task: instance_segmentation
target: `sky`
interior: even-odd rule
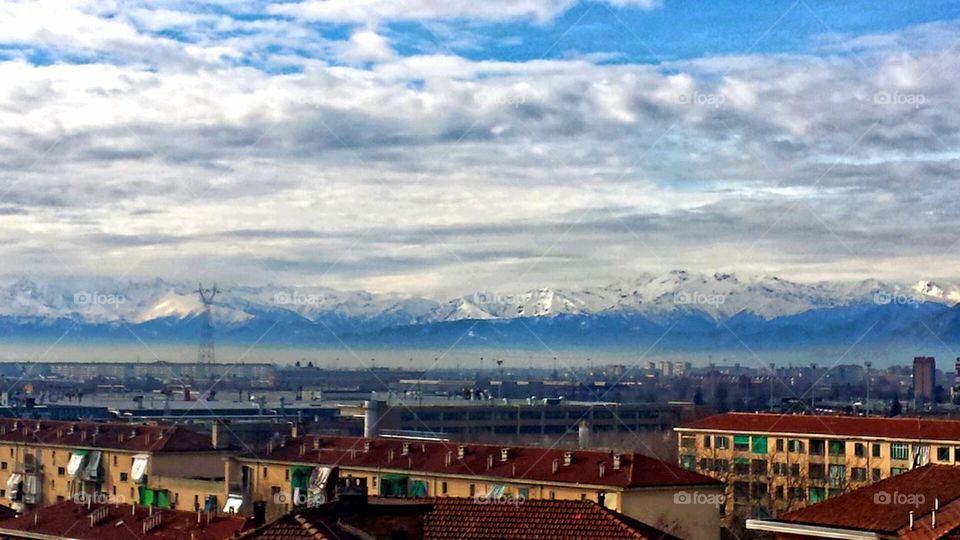
[[[473,291],[604,284],[639,274],[677,269],[775,275],[800,281],[956,277],[960,239],[960,109],[960,3],[928,2],[577,0],[387,0],[191,1],[7,0],[0,10],[0,275],[304,284],[443,297]]]

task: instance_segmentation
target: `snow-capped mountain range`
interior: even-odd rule
[[[314,322],[333,315],[346,319],[379,321],[381,327],[465,320],[485,320],[572,315],[664,315],[676,312],[698,312],[721,321],[745,312],[767,320],[817,309],[864,304],[912,304],[926,302],[954,305],[960,302],[960,285],[920,281],[910,286],[871,279],[845,283],[797,283],[775,277],[753,276],[744,279],[732,274],[699,275],[678,270],[659,275],[646,275],[600,287],[572,289],[544,288],[514,293],[480,291],[440,302],[424,298],[359,291],[344,292],[324,287],[267,285],[263,286],[223,286],[213,305],[214,318],[218,325],[239,325],[266,314],[296,316]],[[113,283],[101,280],[79,281],[75,283],[38,282],[22,277],[0,288],[0,316],[40,319],[67,319],[90,323],[126,322],[139,324],[160,319],[188,319],[197,316],[204,309],[193,284],[152,281]]]
[[[444,301],[393,294],[377,294],[361,291],[345,292],[318,286],[221,286],[213,308],[214,324],[221,339],[253,340],[268,332],[276,343],[322,344],[354,339],[356,343],[390,346],[439,346],[465,338],[464,344],[507,347],[530,340],[531,329],[537,328],[537,339],[552,339],[574,346],[633,343],[672,332],[676,344],[698,343],[707,347],[735,336],[752,344],[855,339],[866,327],[888,335],[919,336],[937,330],[945,340],[960,339],[960,284],[928,280],[909,284],[887,283],[872,279],[853,282],[798,283],[774,277],[727,274],[701,275],[678,270],[656,275],[648,274],[604,286],[579,288],[544,288],[513,293],[478,291]],[[63,280],[42,282],[20,277],[0,286],[0,336],[46,338],[67,332],[96,339],[129,338],[134,328],[139,339],[195,340],[203,307],[193,284],[152,281]]]

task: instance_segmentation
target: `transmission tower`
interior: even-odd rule
[[[215,361],[215,350],[214,346],[212,312],[211,307],[215,297],[220,291],[214,283],[213,288],[204,288],[201,283],[195,291],[199,296],[203,304],[203,310],[198,351],[198,363],[203,364],[213,364]]]

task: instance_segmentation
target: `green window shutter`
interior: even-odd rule
[[[167,509],[170,505],[170,496],[168,491],[164,490],[158,490],[156,495],[157,505],[160,508]]]
[[[750,442],[750,437],[747,435],[734,435],[734,444],[738,446],[749,446]]]
[[[424,481],[418,480],[414,480],[410,485],[410,490],[409,495],[413,497],[427,497],[427,487]]]
[[[824,500],[824,492],[823,488],[809,488],[809,499],[810,503],[814,503],[819,502]]]
[[[766,436],[754,436],[753,438],[752,453],[767,454],[767,446],[768,440]]]
[[[739,465],[749,465],[750,463],[749,459],[747,458],[737,457],[739,458],[734,458],[734,464]]]

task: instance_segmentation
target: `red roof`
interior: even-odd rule
[[[935,501],[939,500],[941,511],[938,516],[938,527],[943,534],[960,523],[960,513],[955,511],[948,513],[946,508],[960,499],[960,467],[944,465],[929,465],[892,477],[842,495],[783,515],[774,521],[821,526],[865,530],[891,534],[909,527],[909,515],[912,510],[915,520],[915,531],[923,529],[922,518],[933,510]],[[952,522],[948,516],[954,515]]]
[[[272,523],[244,534],[243,539],[273,540],[352,539],[357,537],[344,530],[344,521],[351,527],[378,537],[383,528],[416,531],[415,537],[431,540],[461,539],[466,540],[576,540],[586,538],[593,540],[677,540],[667,533],[602,507],[590,501],[556,500],[532,500],[507,504],[485,504],[471,499],[451,498],[373,500],[351,512],[339,508],[337,502],[287,515]]]
[[[11,442],[40,445],[44,444],[84,448],[116,449],[141,452],[172,452],[213,450],[211,437],[182,427],[158,425],[142,425],[126,423],[80,422],[42,420],[8,419],[0,419],[0,442]]]
[[[19,533],[30,533],[84,540],[128,540],[132,538],[142,538],[150,540],[179,540],[193,538],[197,540],[221,540],[230,538],[243,530],[247,522],[245,518],[233,516],[217,516],[208,524],[205,517],[200,525],[197,521],[197,514],[192,512],[154,509],[154,513],[162,514],[159,524],[143,535],[144,522],[151,515],[146,507],[135,507],[129,504],[94,506],[89,510],[83,505],[65,501],[16,518],[0,521],[0,536],[15,536]],[[101,506],[109,509],[106,517],[91,527],[90,515]]]
[[[591,501],[530,500],[515,504],[481,504],[471,499],[438,498],[434,500],[434,509],[425,516],[424,535],[426,539],[495,540],[541,539],[546,540],[571,540],[588,538],[592,540],[676,540],[671,535],[647,525],[602,507]]]
[[[951,441],[960,441],[960,420],[949,420],[918,418],[894,418],[760,413],[726,413],[705,418],[680,426],[677,430],[709,430],[750,433],[789,433],[822,435],[826,437],[834,436],[871,437],[910,440]]]
[[[552,482],[634,488],[664,486],[720,485],[719,480],[637,453],[622,454],[620,469],[614,469],[614,452],[591,450],[570,450],[534,447],[509,447],[501,445],[463,444],[466,453],[461,460],[458,456],[459,443],[378,438],[336,437],[307,435],[290,441],[257,458],[249,457],[258,461],[278,461],[348,467],[362,467],[457,475],[464,475],[544,482]],[[564,465],[565,455],[572,452],[572,465]],[[501,450],[508,448],[507,459],[503,461]],[[365,451],[365,443],[369,443],[369,450]],[[408,450],[404,455],[404,444]]]

